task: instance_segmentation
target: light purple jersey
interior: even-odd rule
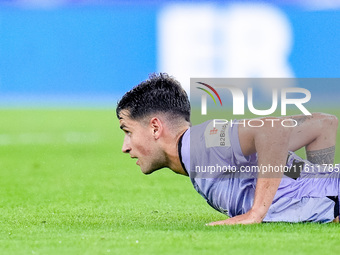
[[[208,121],[199,125],[191,127],[182,137],[180,145],[180,158],[196,190],[206,199],[207,203],[217,210],[231,217],[246,213],[253,205],[257,176],[256,168],[257,164],[257,155],[244,156],[241,149],[238,136],[238,125],[225,124],[214,127],[213,121]],[[297,166],[302,168],[301,174],[295,179],[288,177],[282,178],[279,188],[264,220],[266,222],[282,221],[287,222],[329,222],[333,220],[338,212],[339,182],[339,169],[329,169],[319,166],[319,168],[307,161],[302,159],[292,152],[289,152],[286,169],[293,169]]]

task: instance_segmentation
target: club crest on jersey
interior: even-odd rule
[[[214,126],[214,128],[210,130],[210,135],[214,135],[217,134],[218,130],[218,128],[217,130]]]

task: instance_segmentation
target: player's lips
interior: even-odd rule
[[[137,157],[131,156],[132,159],[137,159],[136,164],[139,165],[139,161]]]

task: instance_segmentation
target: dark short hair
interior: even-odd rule
[[[168,113],[174,115],[177,117],[183,117],[186,121],[190,122],[190,103],[187,94],[178,81],[172,77],[165,73],[161,73],[157,74],[151,74],[148,80],[143,81],[125,94],[117,104],[116,113],[119,119],[119,113],[123,110],[128,110],[130,115],[128,116],[132,119],[139,120],[153,113]]]

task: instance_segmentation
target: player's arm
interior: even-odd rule
[[[276,125],[272,128],[272,122],[268,121],[264,121],[265,124],[262,127],[258,128],[247,126],[245,127],[241,125],[239,127],[239,136],[241,148],[244,155],[249,155],[255,152],[258,154],[258,163],[260,171],[261,171],[261,166],[267,166],[267,170],[271,166],[285,166],[287,158],[291,128],[284,127],[280,125]],[[283,172],[259,172],[255,192],[254,202],[252,208],[247,213],[230,218],[226,220],[211,223],[208,225],[239,224],[249,224],[262,222],[273,200],[279,186]]]

